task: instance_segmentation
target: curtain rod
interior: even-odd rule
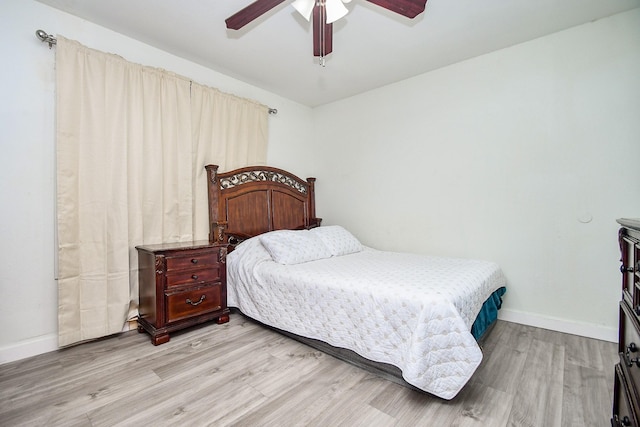
[[[49,44],[49,48],[51,49],[53,45],[57,44],[57,40],[54,36],[49,34],[43,30],[37,30],[35,33],[38,39],[42,40],[41,41]],[[274,108],[269,108],[268,113],[272,115],[276,115],[278,112],[278,110]]]

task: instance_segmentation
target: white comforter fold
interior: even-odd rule
[[[369,359],[394,365],[401,369],[405,380],[416,387],[445,399],[452,399],[468,381],[482,360],[482,352],[470,332],[471,326],[486,299],[506,282],[501,270],[494,262],[434,257],[379,251],[368,248],[361,252],[294,265],[282,265],[273,261],[258,239],[254,238],[242,243],[227,258],[228,304],[262,323],[300,335],[324,341],[334,346],[348,348]]]

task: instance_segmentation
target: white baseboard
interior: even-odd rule
[[[499,312],[498,318],[507,321],[541,328],[595,339],[618,343],[618,329],[601,326],[592,324],[545,316],[524,312],[506,309],[502,308]]]
[[[4,347],[0,347],[0,365],[53,351],[58,350],[58,338],[56,334],[51,334],[28,340],[12,345]]]

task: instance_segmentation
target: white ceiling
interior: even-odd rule
[[[425,12],[412,20],[393,13],[364,0],[354,0],[347,5],[351,13],[334,24],[333,53],[326,58],[326,67],[321,67],[312,53],[311,24],[299,16],[288,0],[240,30],[227,30],[224,20],[254,0],[37,0],[44,3],[225,74],[311,107],[328,103],[457,62],[640,6],[640,0],[428,0]]]

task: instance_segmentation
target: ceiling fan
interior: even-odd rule
[[[348,14],[348,10],[343,3],[348,3],[352,0],[294,0],[292,6],[308,21],[313,20],[313,55],[320,58],[320,62],[324,67],[324,57],[332,52],[332,42],[333,22]],[[227,28],[238,30],[286,0],[256,0],[243,9],[239,11],[225,20]],[[365,0],[388,10],[412,19],[424,11],[427,0]]]

